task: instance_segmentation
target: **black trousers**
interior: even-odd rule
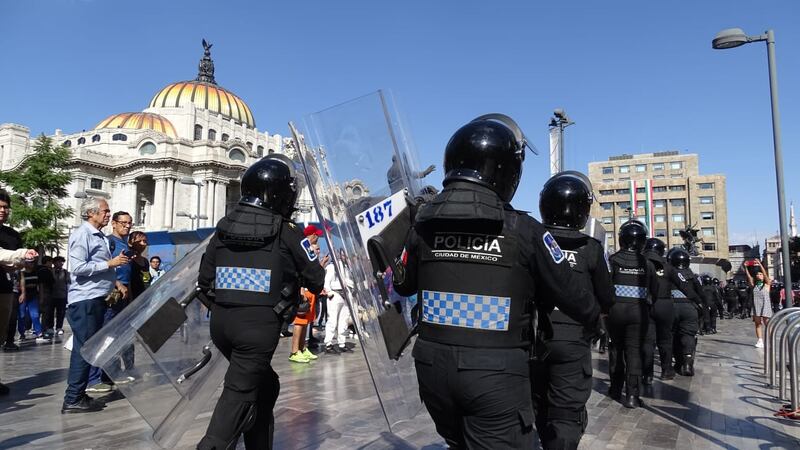
[[[588,424],[588,417],[585,405],[590,396],[592,387],[592,364],[590,343],[583,340],[574,341],[551,341],[541,344],[544,348],[543,359],[537,359],[532,365],[531,379],[536,426],[540,441],[545,450],[556,449],[577,449],[581,438]]]
[[[274,426],[273,410],[280,388],[278,376],[270,365],[279,340],[281,321],[271,307],[253,306],[229,306],[215,305],[212,310],[210,328],[212,340],[217,347],[230,362],[224,381],[224,388],[213,413],[205,436],[198,445],[199,449],[212,449],[223,450],[243,433],[245,446],[248,450],[259,449],[271,449]]]
[[[654,357],[656,345],[658,348],[662,372],[662,377],[665,372],[671,372],[672,357],[673,351],[673,333],[674,309],[672,299],[658,299],[654,304],[651,311],[649,323],[645,341],[642,348],[643,362],[643,376],[653,376],[654,370]]]
[[[609,364],[611,379],[611,393],[621,393],[624,382],[627,387],[627,394],[639,396],[639,380],[642,374],[642,344],[646,337],[649,321],[649,307],[644,300],[634,302],[615,302],[609,311],[608,326],[611,339],[611,352]]]
[[[437,432],[444,438],[450,449],[520,449],[533,447],[533,412],[531,401],[528,352],[522,349],[474,348],[446,345],[418,339],[412,351],[418,379],[420,396],[435,424]]]
[[[727,308],[727,312],[731,318],[734,314],[738,313],[738,298],[734,298],[728,297],[726,298]]]
[[[42,325],[44,330],[63,329],[63,325],[67,303],[67,298],[49,298],[42,302]]]
[[[673,324],[674,342],[674,351],[676,363],[682,364],[684,355],[695,355],[696,337],[698,331],[697,320],[698,314],[697,307],[689,301],[676,301],[674,304],[674,320]]]
[[[5,339],[5,344],[10,345],[14,343],[15,336],[17,332],[17,325],[19,310],[19,294],[13,294],[12,310],[9,319],[7,334],[6,336],[0,336],[0,339]]]

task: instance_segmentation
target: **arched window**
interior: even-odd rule
[[[86,140],[85,137],[80,137],[77,142],[78,145],[82,145],[85,144]]]
[[[194,140],[201,140],[202,138],[202,132],[203,128],[201,125],[197,124],[194,127]]]
[[[65,142],[64,140],[63,146],[67,147],[71,147],[71,144],[72,146],[71,140],[66,140]]]
[[[275,152],[275,150],[270,148],[268,151],[268,154],[274,154]]]
[[[229,153],[228,156],[231,160],[238,161],[242,163],[246,162],[246,156],[244,152],[240,149],[238,148],[234,148],[236,149],[232,149]]]
[[[150,142],[147,142],[141,146],[138,152],[142,155],[151,155],[156,153],[156,147],[154,143]]]
[[[246,142],[246,146],[248,147],[248,150],[252,151],[253,145],[253,143],[251,142]]]
[[[257,146],[257,156],[260,158],[264,156],[264,147],[262,146]]]
[[[224,133],[223,133],[221,137],[221,141],[225,142],[229,140],[229,135]]]
[[[126,135],[121,133],[117,133],[112,136],[112,141],[127,141],[127,137]]]
[[[99,134],[96,134],[92,136],[92,142],[99,142],[101,138]]]
[[[212,129],[209,129],[208,132],[208,140],[210,141],[214,141],[216,138],[216,130]]]

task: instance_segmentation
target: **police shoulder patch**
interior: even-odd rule
[[[548,232],[543,233],[543,241],[555,263],[559,264],[566,259],[564,252],[563,252],[553,236]]]
[[[681,281],[686,282],[687,282],[687,281],[683,274],[679,272],[678,271],[678,276]]]
[[[304,238],[300,243],[309,261],[314,261],[318,258],[312,247],[312,245],[308,239],[309,238]]]

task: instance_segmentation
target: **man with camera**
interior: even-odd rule
[[[109,322],[126,306],[130,303],[130,295],[129,291],[131,276],[131,265],[126,263],[115,268],[115,289],[107,300],[107,308],[104,316],[103,325]],[[107,237],[112,257],[123,255],[129,259],[133,255],[128,245],[128,237],[133,223],[131,215],[123,210],[114,213],[111,220],[112,228],[112,234]],[[94,393],[106,393],[112,390],[113,382],[105,376],[100,368],[92,367],[89,377],[87,392]],[[133,366],[134,359],[133,346],[129,348],[121,355],[127,369]]]

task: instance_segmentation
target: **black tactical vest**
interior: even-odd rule
[[[612,281],[615,291],[615,302],[638,302],[647,303],[649,293],[648,288],[649,284],[648,279],[647,260],[641,254],[626,250],[622,250],[611,256],[610,261],[612,272]]]
[[[677,289],[676,287],[670,278],[670,272],[671,268],[665,258],[652,252],[644,253],[644,255],[655,267],[658,286],[658,300],[672,300],[672,290]]]
[[[285,265],[280,250],[280,233],[260,247],[240,246],[229,243],[217,247],[215,256],[216,268],[215,289],[216,303],[227,304],[276,306],[281,298],[281,289],[284,283],[283,269]]]
[[[517,234],[506,226],[498,233],[488,234],[470,231],[480,229],[487,230],[486,224],[467,219],[459,221],[442,221],[433,226],[417,227],[420,238],[419,255],[418,285],[425,287],[419,291],[418,303],[420,307],[419,338],[444,344],[474,347],[505,348],[529,347],[532,335],[531,314],[534,291],[533,281],[526,266]]]
[[[575,232],[547,226],[546,227],[556,239],[570,266],[576,275],[575,280],[579,282],[583,288],[590,292],[594,292],[591,275],[595,269],[609,270],[605,267],[599,268],[593,267],[597,255],[591,255],[594,249],[590,247],[592,238],[585,236],[581,239],[575,239]],[[552,340],[575,340],[585,337],[584,326],[571,318],[556,307],[549,315],[552,328]]]

